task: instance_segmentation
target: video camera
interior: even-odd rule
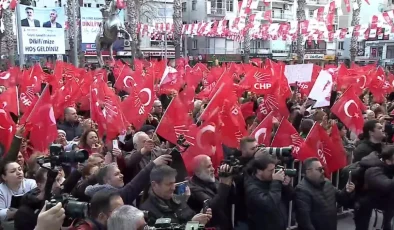
[[[50,163],[52,169],[56,166],[60,166],[65,163],[77,163],[77,162],[81,163],[85,161],[89,158],[89,154],[88,151],[84,150],[74,151],[64,151],[64,149],[62,145],[58,144],[53,144],[49,147],[50,153],[51,154],[47,157],[42,156],[37,158],[37,162],[40,166],[46,163]]]
[[[51,154],[47,157],[37,157],[37,163],[43,168],[48,170],[47,175],[47,180],[45,186],[45,190],[44,199],[49,201],[46,207],[46,210],[50,209],[58,203],[61,202],[63,207],[65,211],[66,217],[64,221],[63,226],[69,226],[75,218],[79,218],[83,219],[87,217],[89,209],[89,204],[85,202],[80,202],[75,198],[69,195],[65,194],[52,194],[52,186],[55,181],[59,171],[55,166],[60,166],[65,163],[74,163],[78,162],[81,163],[87,160],[89,156],[88,152],[86,150],[72,151],[64,151],[63,146],[56,144],[52,144],[49,149]],[[43,165],[46,163],[50,163],[49,167]]]
[[[190,221],[185,225],[173,223],[171,223],[171,219],[169,218],[159,218],[161,219],[157,219],[154,227],[150,227],[149,225],[149,230],[201,230],[205,229],[204,226],[204,225],[199,224],[199,222],[194,221]]]
[[[240,160],[237,157],[235,152],[229,154],[227,158],[223,160],[222,161],[220,165],[221,166],[225,164],[229,165],[232,169],[232,171],[230,172],[223,172],[219,171],[218,176],[221,177],[225,177],[241,175],[242,173],[243,165],[242,165]]]
[[[292,177],[296,177],[297,175],[297,170],[295,169],[287,169],[280,165],[277,165],[275,168],[275,173],[276,173],[282,170],[286,176]]]

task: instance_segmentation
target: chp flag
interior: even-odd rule
[[[57,54],[55,55],[65,54],[65,11],[63,7],[43,8],[28,6],[19,4],[17,8],[18,19],[17,24],[20,29],[20,34],[18,34],[18,44],[22,49],[24,54],[45,55],[50,55]]]

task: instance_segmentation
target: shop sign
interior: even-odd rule
[[[320,60],[324,59],[324,54],[305,54],[304,57],[304,59],[313,60]]]

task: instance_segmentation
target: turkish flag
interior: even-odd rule
[[[1,103],[0,107],[8,112],[14,113],[17,116],[19,116],[19,111],[18,90],[16,86],[15,86],[7,89],[6,91],[1,94],[0,95],[0,103]]]
[[[16,130],[16,126],[11,117],[10,114],[3,109],[0,109],[0,143],[4,146],[3,153],[5,156],[8,151],[11,145],[12,140]]]
[[[364,121],[363,117],[361,113],[367,109],[363,103],[359,98],[354,92],[352,87],[349,87],[343,94],[335,103],[331,108],[331,112],[335,114],[342,122],[345,126],[349,128],[350,130],[358,135],[362,132]]]
[[[254,130],[251,134],[251,136],[255,137],[255,138],[258,143],[259,144],[263,144],[266,146],[270,146],[272,129],[273,127],[273,121],[274,115],[273,117],[273,112],[270,112],[261,122]]]

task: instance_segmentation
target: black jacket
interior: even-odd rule
[[[15,230],[34,230],[35,227],[37,223],[37,219],[39,214],[45,203],[45,201],[41,200],[38,199],[37,196],[40,192],[38,188],[35,188],[24,195],[22,199],[20,208],[19,208],[14,217],[14,224]]]
[[[75,137],[79,137],[81,136],[83,132],[82,125],[78,122],[73,123],[67,122],[66,121],[61,124],[59,124],[58,123],[57,128],[62,130],[66,132],[66,137],[67,141],[72,141]]]
[[[365,187],[367,191],[367,197],[371,208],[377,208],[383,210],[389,208],[393,209],[392,207],[394,191],[394,178],[393,180],[394,173],[393,166],[387,165],[383,162],[375,154],[375,157],[370,156],[369,161],[372,166],[366,170],[365,175]],[[367,159],[363,158],[363,161]]]
[[[299,230],[337,230],[337,209],[336,202],[343,205],[350,200],[350,195],[344,191],[339,191],[327,180],[318,185],[311,182],[305,177],[296,187],[295,202],[295,211]]]
[[[280,181],[272,181],[264,182],[256,178],[255,176],[247,175],[245,178],[245,187],[246,201],[248,216],[248,224],[250,230],[284,230],[287,228],[288,220],[288,202],[292,199],[293,189],[289,186],[283,186]]]
[[[357,162],[361,160],[364,157],[368,155],[372,152],[375,151],[379,153],[383,152],[382,151],[382,144],[380,143],[376,144],[371,142],[368,140],[364,140],[360,142],[360,143],[356,148],[354,151],[354,157],[353,162]]]
[[[221,183],[217,181],[213,183],[202,181],[199,177],[193,176],[189,182],[190,192],[191,190],[191,195],[188,201],[188,205],[195,211],[193,212],[199,213],[203,208],[203,204],[205,200],[208,200],[209,208],[213,209],[212,210],[212,218],[206,227],[214,227],[219,228],[222,230],[231,229],[231,204],[227,202],[231,188],[231,186]]]
[[[185,224],[193,218],[196,213],[184,202],[180,202],[173,199],[171,200],[164,200],[155,195],[152,191],[150,191],[148,199],[141,205],[140,210],[144,210],[149,212],[148,216],[148,220],[147,222],[149,226],[154,226],[157,219],[164,218],[170,218],[172,223]]]

